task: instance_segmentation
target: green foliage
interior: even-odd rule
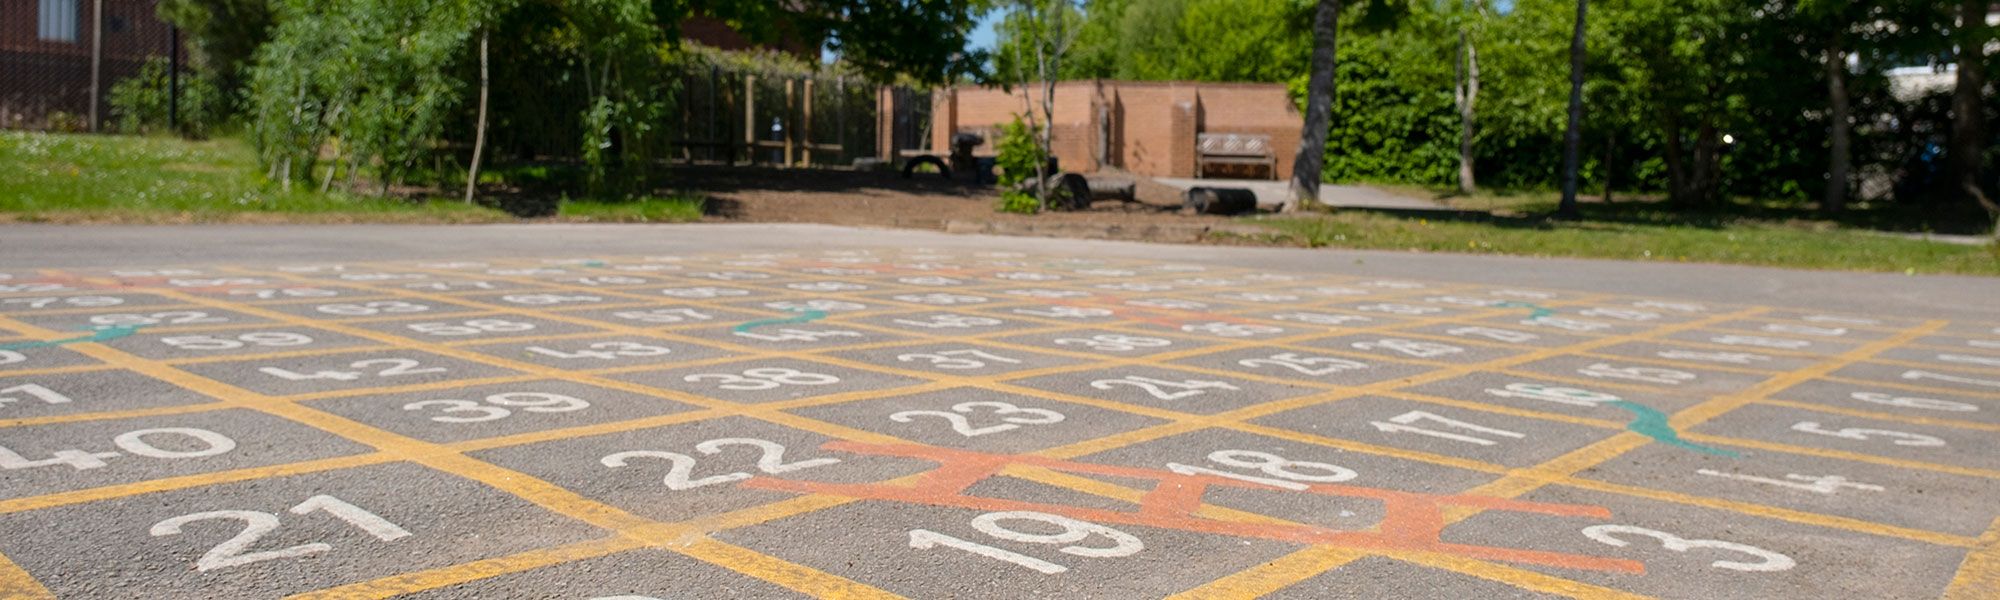
[[[1825,223],[1732,220],[1719,223],[1691,223],[1669,219],[1639,223],[1588,212],[1582,222],[1558,222],[1532,218],[1477,220],[1436,219],[1359,211],[1343,211],[1333,215],[1255,220],[1250,223],[1270,229],[1273,241],[1304,246],[1482,254],[1600,258],[1638,261],[1740,264],[1795,268],[1935,274],[2000,276],[2000,244],[1971,246],[1885,236],[1872,232],[1834,228]]]
[[[1008,189],[1001,192],[1001,197],[996,206],[997,211],[1006,213],[1025,214],[1037,214],[1042,208],[1042,203],[1036,196],[1030,193],[1013,189]]]
[[[1949,60],[1955,3],[1915,0],[1624,0],[1592,3],[1587,21],[1583,185],[1587,191],[1610,182],[1623,193],[1672,195],[1691,205],[1747,195],[1805,205],[1823,195],[1831,152],[1826,55],[1836,50],[1853,61],[1844,76],[1852,109],[1854,173],[1876,178],[1903,177],[1906,183],[1935,177],[1933,165],[1919,160],[1941,143],[1951,123],[1931,100],[1892,96],[1885,70]],[[1330,180],[1362,180],[1437,185],[1454,181],[1460,121],[1453,99],[1461,31],[1476,45],[1481,75],[1474,149],[1480,183],[1501,188],[1547,189],[1559,185],[1569,74],[1567,53],[1577,0],[1449,1],[1347,0],[1340,33],[1337,95],[1325,173]],[[1306,27],[1312,2],[1304,0],[1087,0],[1075,54],[1064,76],[1154,80],[1261,81],[1303,85],[1312,41]],[[1901,185],[1902,200],[1938,195],[1935,186]]]
[[[226,137],[195,141],[167,137],[19,132],[0,132],[0,213],[13,220],[50,222],[129,222],[154,223],[223,222],[242,219],[260,222],[491,222],[509,220],[507,214],[458,202],[369,197],[340,193],[321,194],[303,189],[283,190],[257,176],[257,153],[241,139]]]
[[[280,0],[278,25],[272,40],[261,49],[252,72],[252,134],[268,167],[279,178],[312,177],[323,143],[334,139],[350,174],[360,167],[374,165],[383,190],[426,157],[463,97],[464,82],[452,68],[464,55],[476,23],[474,11],[462,0]]]
[[[1085,16],[1070,64],[1063,68],[1065,78],[1108,78],[1142,80],[1249,81],[1282,82],[1305,70],[1310,52],[1307,27],[1313,3],[1296,0],[1092,0],[1084,5]],[[998,59],[1014,52],[1003,32],[995,65],[1005,67]]]
[[[1437,185],[1455,181],[1457,164],[1458,119],[1451,95],[1452,73],[1449,62],[1435,58],[1443,50],[1431,44],[1430,40],[1443,40],[1413,29],[1368,35],[1356,32],[1343,38],[1337,78],[1333,125],[1328,137],[1324,177],[1330,181],[1384,181]],[[1302,74],[1291,82],[1294,97],[1303,100],[1307,78]]]
[[[700,221],[704,213],[705,200],[700,195],[678,194],[664,197],[644,196],[614,201],[592,200],[564,200],[559,207],[558,216],[568,220],[600,222],[653,223],[674,223]]]
[[[111,88],[109,99],[112,114],[120,131],[134,133],[167,131],[171,101],[168,61],[166,57],[154,57],[145,62],[137,75],[119,81]],[[183,72],[179,80],[178,131],[196,138],[206,137],[223,119],[225,104],[222,94],[209,76],[204,73]]]
[[[224,94],[223,100],[233,103],[242,89],[247,78],[246,70],[252,62],[259,47],[269,39],[274,16],[274,0],[161,0],[157,10],[161,18],[182,29],[189,48],[194,68],[209,77]],[[234,111],[234,106],[222,106],[221,110],[228,114]]]
[[[1000,138],[995,141],[997,177],[1002,196],[998,209],[1004,212],[1030,214],[1041,211],[1043,204],[1037,196],[1022,188],[1035,186],[1034,180],[1038,166],[1046,163],[1048,155],[1040,144],[1040,128],[1028,126],[1018,114],[1014,120],[1003,127]]]

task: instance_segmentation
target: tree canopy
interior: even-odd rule
[[[1896,90],[1887,74],[1894,68],[1950,65],[1955,58],[1957,3],[1926,0],[1615,0],[1590,3],[1582,168],[1585,189],[1611,186],[1700,206],[1739,196],[1800,204],[1826,199],[1830,185],[1851,186],[1861,200],[1933,202],[1953,195],[1942,188],[1940,158],[1949,128],[1950,87]],[[1480,183],[1508,188],[1552,188],[1558,185],[1569,76],[1568,51],[1576,0],[1515,0],[1496,10],[1468,10],[1464,0],[1369,0],[1349,3],[1340,26],[1337,89],[1324,173],[1329,180],[1457,186],[1461,119],[1453,98],[1462,31],[1476,42],[1480,82],[1474,150]],[[1302,99],[1312,43],[1309,0],[1084,0],[1084,25],[1063,73],[1066,78],[1267,82],[1288,84]],[[1850,156],[1851,169],[1842,182],[1829,175],[1838,149]],[[1852,128],[1849,148],[1833,142],[1836,120]],[[1986,115],[2000,110],[2000,94],[1983,91]],[[1004,30],[998,54],[1009,52]],[[1991,73],[1996,56],[1981,57]],[[1981,172],[1992,187],[1993,169]]]

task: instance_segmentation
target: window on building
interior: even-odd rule
[[[72,42],[78,41],[79,6],[80,0],[39,0],[38,38],[45,41]]]

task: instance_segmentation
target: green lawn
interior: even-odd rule
[[[0,219],[35,222],[206,222],[229,221],[272,222],[488,222],[510,220],[504,212],[461,203],[314,193],[297,184],[289,193],[262,178],[251,148],[239,139],[221,139],[193,142],[173,138],[55,134],[0,131]]]
[[[566,200],[560,205],[558,216],[565,220],[587,222],[665,223],[698,221],[703,217],[704,199],[695,195],[676,195],[665,197],[647,197],[628,200],[610,201],[586,200]]]
[[[1770,221],[1751,219],[1670,219],[1662,217],[1631,217],[1641,209],[1619,209],[1616,215],[1597,208],[1586,210],[1584,221],[1559,223],[1537,216],[1496,217],[1478,213],[1441,213],[1434,215],[1345,210],[1328,215],[1252,218],[1245,221],[1269,230],[1269,234],[1241,236],[1252,242],[1328,247],[1656,261],[1742,264],[1800,268],[1937,274],[2000,275],[2000,245],[1969,246],[1906,239],[1872,231],[1846,228],[1833,223],[1792,220]]]

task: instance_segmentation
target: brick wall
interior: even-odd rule
[[[1232,133],[1269,135],[1278,159],[1277,178],[1289,177],[1291,160],[1297,149],[1302,118],[1282,85],[1168,82],[1071,81],[1056,84],[1053,150],[1065,169],[1088,171],[1112,166],[1147,176],[1192,177],[1196,167],[1195,140],[1198,133]],[[946,148],[953,131],[993,132],[1025,110],[1022,93],[1032,94],[1039,112],[1040,85],[1010,92],[997,88],[960,87],[937,95],[934,107],[940,121],[932,136],[936,148]],[[978,152],[991,153],[990,142]]]

